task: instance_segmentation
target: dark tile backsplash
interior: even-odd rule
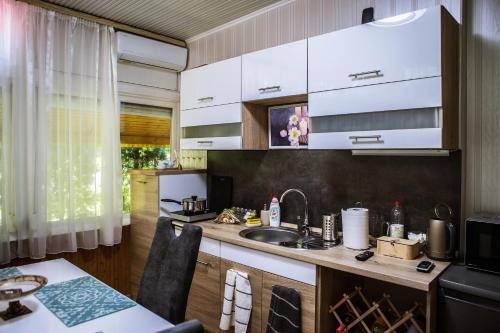
[[[363,206],[370,209],[370,215],[382,215],[388,218],[393,203],[396,199],[400,200],[405,210],[405,222],[407,230],[416,230],[425,231],[427,221],[432,215],[434,205],[439,202],[448,203],[458,214],[460,210],[461,173],[460,152],[454,152],[448,157],[364,156],[352,156],[351,151],[315,150],[271,150],[267,151],[208,151],[208,175],[233,176],[233,205],[260,210],[265,202],[269,205],[272,193],[279,195],[285,190],[293,187],[302,189],[308,197],[310,224],[321,227],[321,217],[322,213],[339,212],[341,208],[353,207],[354,203],[360,201]],[[297,194],[289,194],[282,206],[282,221],[297,223],[297,216],[303,217],[303,205],[301,197]]]

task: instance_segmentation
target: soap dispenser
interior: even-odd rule
[[[269,211],[267,208],[267,204],[264,204],[264,206],[260,213],[260,217],[262,225],[265,226],[269,226],[270,224],[270,218]]]

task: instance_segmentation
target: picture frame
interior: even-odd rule
[[[310,120],[307,103],[299,103],[295,104],[283,105],[268,107],[268,125],[269,149],[307,149],[308,145],[310,129]]]

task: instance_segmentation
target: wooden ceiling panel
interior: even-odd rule
[[[275,3],[280,0],[150,0],[146,1],[130,0],[47,0],[46,2],[52,3],[83,12],[160,34],[184,40],[224,24]]]

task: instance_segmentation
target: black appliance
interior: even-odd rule
[[[212,219],[216,217],[217,215],[215,212],[207,211],[196,213],[195,214],[187,213],[184,211],[175,211],[173,212],[169,212],[169,216],[174,220],[190,223],[200,221]]]
[[[233,179],[233,178],[229,176],[222,176],[212,175],[209,182],[209,188],[208,205],[210,208],[210,210],[220,214],[224,209],[232,207]]]
[[[373,7],[369,7],[362,10],[362,24],[363,24],[375,21],[374,20],[374,9]]]
[[[500,217],[477,214],[466,219],[465,228],[465,265],[469,268],[500,274]]]
[[[437,318],[438,318],[438,333],[465,333],[478,332],[491,333],[500,331],[500,276],[484,272],[471,270],[462,265],[452,265],[439,277],[439,298]]]

